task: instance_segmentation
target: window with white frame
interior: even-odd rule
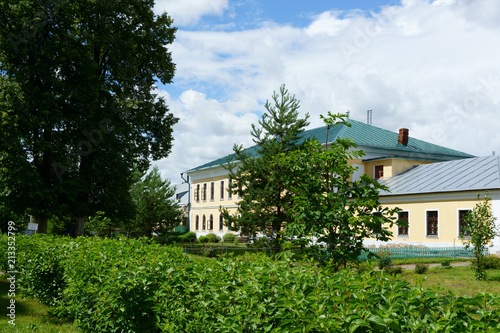
[[[219,230],[222,231],[223,229],[223,216],[221,215],[219,215]]]
[[[201,194],[201,199],[202,201],[206,201],[207,189],[207,183],[205,183],[204,182],[203,187]]]
[[[468,213],[472,211],[469,209],[463,209],[458,211],[459,235],[459,236],[463,236],[466,237],[470,236],[466,229],[465,228],[467,225],[465,220]]]
[[[408,236],[409,234],[409,212],[407,211],[403,211],[398,213],[398,220],[402,222],[404,222],[405,226],[398,226],[398,235],[401,236]]]
[[[213,230],[213,214],[210,214],[209,219],[209,230]]]
[[[199,217],[200,216],[196,215],[195,220],[195,230],[199,230]]]
[[[203,231],[206,230],[206,217],[204,214],[202,217],[202,229]]]
[[[426,218],[427,232],[427,236],[438,236],[438,211],[436,210],[431,210],[426,212]]]
[[[220,200],[224,200],[224,194],[225,190],[224,186],[224,182],[222,179],[220,182]]]
[[[211,182],[210,191],[210,200],[213,201],[215,196],[215,183],[213,182]]]
[[[197,184],[196,189],[194,193],[195,201],[199,201],[200,199],[200,184]]]

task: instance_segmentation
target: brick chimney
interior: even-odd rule
[[[402,128],[400,129],[399,130],[398,143],[403,144],[401,145],[407,146],[408,143],[409,131],[407,128]]]

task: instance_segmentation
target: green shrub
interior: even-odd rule
[[[196,241],[197,237],[197,234],[194,232],[188,232],[178,237],[182,240],[189,242],[192,240]]]
[[[223,237],[223,241],[226,242],[233,242],[236,238],[235,234],[231,233],[226,233]]]
[[[384,272],[393,276],[404,273],[403,272],[403,268],[399,266],[392,266],[390,267],[386,267],[384,268]]]
[[[420,263],[415,265],[415,273],[420,274],[424,274],[428,269],[428,265],[426,264],[420,264]]]
[[[265,236],[261,236],[261,237],[256,238],[253,243],[252,246],[259,248],[266,248],[271,246],[271,242],[269,238]]]
[[[379,251],[379,255],[378,266],[381,270],[387,267],[392,267],[392,260],[390,257],[391,253],[387,251]]]
[[[192,260],[182,253],[182,249],[152,243],[146,239],[102,239],[97,237],[72,239],[41,237],[19,237],[16,244],[19,261],[19,275],[43,276],[29,260],[35,259],[44,265],[43,272],[49,272],[45,284],[62,274],[63,286],[52,290],[59,305],[54,313],[74,320],[82,332],[274,332],[281,331],[304,332],[494,332],[499,330],[500,298],[486,293],[471,297],[440,296],[437,292],[423,289],[393,278],[382,272],[359,273],[345,270],[336,273],[316,266],[296,265],[288,251],[283,251],[280,260],[272,260],[264,255],[254,254],[216,260]],[[24,281],[31,283],[34,292],[41,294],[47,286],[30,282],[31,278]],[[58,271],[47,256],[51,250],[55,253]],[[204,249],[215,256],[220,249],[208,246]],[[0,237],[1,246],[5,245],[6,237]]]
[[[450,265],[450,261],[443,261],[442,263],[441,261],[441,266],[444,267],[451,267]]]
[[[209,241],[208,237],[206,236],[201,236],[198,238],[198,242],[203,243],[208,243]]]
[[[495,255],[489,255],[484,258],[484,265],[485,269],[500,269],[500,257]]]
[[[160,234],[157,238],[158,243],[165,245],[168,245],[182,242],[181,236],[183,236],[178,232],[165,232],[167,233]]]
[[[209,243],[216,243],[220,241],[220,237],[212,233],[210,233],[205,237],[207,238]]]

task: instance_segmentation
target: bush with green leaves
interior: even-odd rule
[[[420,274],[425,274],[423,273],[427,272],[429,266],[427,264],[423,264],[419,263],[415,265],[415,270],[414,268],[415,273]]]
[[[189,242],[193,240],[196,241],[197,237],[197,235],[196,233],[191,231],[184,234],[179,237],[181,241]]]
[[[233,242],[236,238],[235,234],[231,233],[226,233],[223,237],[223,241],[226,242]]]
[[[197,241],[201,243],[208,243],[209,241],[210,240],[206,237],[208,236],[200,236]]]
[[[178,248],[163,246],[146,239],[109,239],[93,238],[61,239],[46,237],[25,237],[19,241],[19,254],[21,258],[27,258],[44,248],[49,252],[61,248],[61,255],[56,256],[64,284],[57,292],[58,306],[54,313],[69,318],[73,318],[82,332],[322,332],[497,332],[500,328],[500,298],[485,293],[472,297],[441,296],[436,293],[393,278],[382,272],[369,272],[363,275],[346,269],[333,274],[331,269],[313,267],[312,262],[297,266],[289,252],[280,252],[274,260],[263,255],[248,255],[202,261],[192,260]],[[19,275],[28,274],[36,268],[22,259]],[[5,237],[0,237],[1,246],[5,245]],[[46,288],[39,283],[34,289]]]
[[[496,255],[489,255],[484,258],[484,268],[487,269],[500,269],[500,257]]]
[[[217,243],[221,240],[220,237],[212,233],[210,233],[205,237],[207,238],[209,243]]]

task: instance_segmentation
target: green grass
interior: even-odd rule
[[[473,270],[471,266],[450,267],[452,268],[438,267],[430,268],[426,273],[421,275],[417,274],[412,270],[405,271],[402,275],[398,275],[398,278],[420,286],[426,289],[430,289],[435,290],[444,295],[450,292],[458,296],[473,296],[483,292],[489,293],[500,296],[500,269],[492,270],[487,270],[487,278],[484,282],[475,280]]]
[[[20,332],[18,333],[33,332],[55,333],[64,332],[79,332],[72,323],[50,317],[48,313],[49,307],[42,305],[38,300],[22,299],[19,291],[16,292],[16,309],[15,326],[9,325],[10,318],[6,316],[8,307],[11,299],[8,295],[9,283],[6,279],[7,275],[0,275],[0,332]]]

